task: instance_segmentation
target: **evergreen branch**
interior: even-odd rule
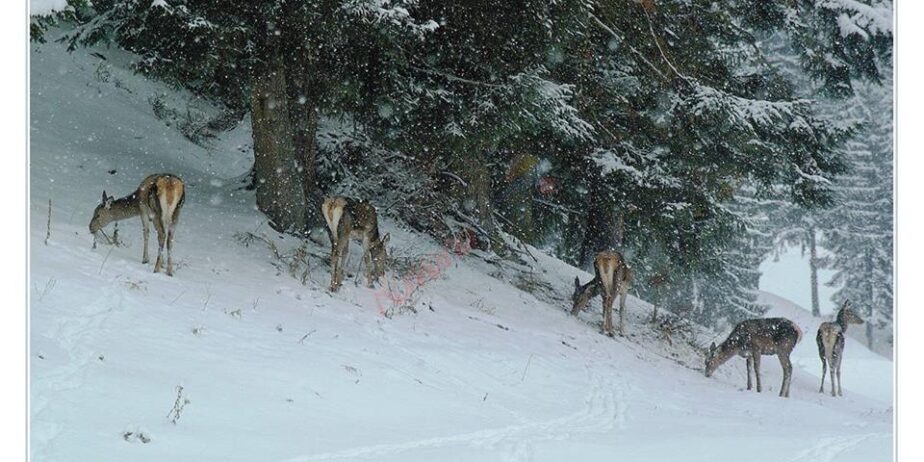
[[[626,43],[629,49],[634,53],[658,75],[666,82],[670,82],[670,79],[643,55],[640,51],[635,48],[630,44]],[[625,39],[619,35],[596,16],[590,12],[589,15],[598,25],[615,38],[625,43]]]

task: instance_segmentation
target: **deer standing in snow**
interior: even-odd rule
[[[831,396],[842,396],[841,381],[841,366],[845,341],[845,335],[849,324],[863,324],[864,322],[849,306],[849,301],[845,301],[842,307],[837,314],[835,322],[824,322],[819,326],[816,338],[819,354],[823,367],[819,392],[823,394],[825,376],[830,367],[831,383]],[[837,388],[835,394],[835,377]]]
[[[380,277],[384,276],[387,254],[385,246],[389,239],[388,233],[380,238],[375,207],[367,202],[343,197],[327,197],[322,205],[322,213],[326,222],[332,247],[331,256],[331,266],[332,276],[330,286],[332,292],[337,291],[341,285],[344,277],[343,268],[347,260],[350,238],[362,239],[363,253],[361,263],[365,270],[367,286],[371,287]]]
[[[185,197],[185,185],[178,176],[171,174],[154,174],[145,178],[134,193],[118,199],[108,195],[103,190],[101,203],[95,208],[88,230],[94,235],[94,247],[99,233],[105,234],[103,228],[112,222],[120,221],[140,215],[143,227],[143,237],[144,245],[142,261],[145,264],[149,262],[148,247],[150,222],[154,223],[158,241],[158,252],[154,272],[159,272],[163,265],[162,253],[166,242],[167,252],[166,274],[173,276],[172,251],[174,232]]]
[[[751,372],[753,368],[757,392],[761,392],[760,359],[762,355],[778,355],[784,374],[779,396],[788,398],[792,373],[792,365],[790,359],[790,353],[802,337],[802,331],[793,321],[783,318],[761,318],[745,320],[736,325],[727,339],[718,346],[713,342],[705,359],[705,376],[709,378],[718,367],[736,355],[746,358],[747,372],[747,390],[752,388]]]
[[[607,250],[599,252],[594,260],[595,277],[587,283],[582,285],[579,278],[575,277],[575,289],[572,297],[573,305],[571,314],[576,316],[594,296],[603,290],[603,331],[606,335],[613,336],[612,306],[617,294],[619,295],[620,318],[619,331],[620,335],[625,335],[624,329],[625,317],[625,302],[628,288],[632,281],[632,271],[621,252]]]

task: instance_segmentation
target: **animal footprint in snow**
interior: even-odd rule
[[[150,436],[145,433],[141,431],[127,431],[122,434],[123,439],[127,442],[137,442],[139,441],[143,444],[148,444],[151,440]]]

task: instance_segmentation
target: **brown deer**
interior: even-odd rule
[[[849,324],[864,324],[864,320],[851,309],[849,301],[845,301],[842,307],[837,314],[835,322],[824,322],[819,326],[816,337],[819,355],[823,366],[819,392],[823,393],[825,376],[830,366],[831,384],[831,396],[842,396],[841,381],[841,366],[845,341],[845,335]],[[835,378],[836,377],[837,392],[835,395]]]
[[[625,302],[628,288],[632,281],[632,271],[625,258],[620,252],[607,250],[599,252],[594,260],[595,277],[587,283],[582,285],[579,278],[575,277],[575,289],[572,297],[573,305],[571,314],[576,316],[588,303],[596,295],[603,291],[603,331],[606,335],[613,336],[612,306],[617,294],[619,295],[620,318],[619,331],[620,335],[625,335],[624,327],[625,321]]]
[[[718,367],[736,355],[746,358],[747,374],[747,390],[752,388],[751,370],[753,369],[756,380],[756,391],[761,393],[760,360],[762,355],[778,355],[784,374],[779,396],[789,397],[792,368],[790,353],[802,337],[802,331],[793,321],[783,318],[762,318],[745,320],[735,326],[728,338],[717,347],[713,341],[705,360],[705,375],[709,378]]]
[[[365,270],[367,286],[371,288],[378,279],[384,275],[387,256],[386,245],[389,239],[388,233],[380,238],[375,207],[367,202],[343,197],[327,197],[322,205],[322,213],[326,221],[332,246],[331,257],[331,265],[332,277],[329,290],[336,292],[342,284],[344,267],[347,260],[350,237],[362,240],[363,252],[361,263]]]
[[[172,249],[175,229],[185,197],[185,185],[178,176],[171,174],[154,174],[145,178],[134,193],[118,199],[108,195],[103,190],[101,203],[95,208],[89,229],[94,236],[94,247],[99,233],[108,239],[103,228],[110,223],[138,216],[142,219],[144,245],[142,263],[149,263],[148,247],[150,222],[154,223],[158,241],[158,254],[153,272],[159,272],[163,265],[162,253],[166,242],[167,252],[166,274],[173,276]]]

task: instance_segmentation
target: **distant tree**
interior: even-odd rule
[[[849,112],[841,115],[855,118],[864,124],[860,134],[847,143],[846,156],[850,171],[839,178],[835,192],[838,199],[837,205],[826,214],[828,222],[824,232],[827,241],[826,245],[832,253],[831,266],[835,273],[828,285],[839,288],[832,297],[837,305],[848,299],[864,313],[868,322],[865,327],[868,347],[873,348],[875,340],[874,329],[891,328],[893,317],[893,286],[894,206],[893,201],[892,102],[891,77],[884,77],[884,85],[856,84],[856,95],[849,100]]]

